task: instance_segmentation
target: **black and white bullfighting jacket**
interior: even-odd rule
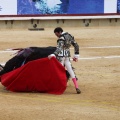
[[[73,36],[70,36],[72,35],[67,32],[63,32],[57,41],[57,48],[55,52],[54,53],[56,56],[61,57],[70,57],[71,56],[70,53],[70,46],[73,45],[74,49],[74,53],[75,55],[79,55],[79,46],[76,41],[75,41]]]

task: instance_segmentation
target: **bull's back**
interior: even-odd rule
[[[48,57],[48,55],[52,54],[52,52],[53,54],[56,49],[56,47],[49,46],[51,47],[30,47],[33,51],[33,53],[26,59],[26,63],[30,61],[42,58]]]

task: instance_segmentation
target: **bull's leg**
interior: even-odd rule
[[[1,71],[0,70],[0,75],[2,75],[15,69],[21,66],[21,65],[25,58],[16,56],[7,61],[5,65]]]
[[[12,58],[6,62],[5,66],[4,67],[0,72],[0,75],[2,75],[12,70],[13,70],[15,61],[15,57]]]

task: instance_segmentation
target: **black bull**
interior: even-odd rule
[[[56,47],[28,47],[30,48],[21,49],[17,49],[19,50],[18,54],[6,62],[5,67],[4,65],[2,72],[1,70],[0,75],[2,75],[13,70],[18,68],[22,65],[28,63],[30,61],[42,58],[48,57],[48,55],[52,54],[56,49]],[[66,75],[69,80],[70,76],[67,70],[66,71]]]

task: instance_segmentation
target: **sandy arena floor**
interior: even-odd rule
[[[64,30],[69,32],[74,36],[80,47],[80,60],[76,63],[72,61],[73,65],[76,69],[75,71],[79,80],[78,79],[79,86],[82,92],[81,94],[77,94],[73,85],[72,81],[68,81],[68,86],[64,94],[60,95],[55,95],[39,93],[16,93],[10,92],[5,90],[3,86],[0,83],[0,120],[120,120],[120,27],[113,27],[103,28],[105,27],[93,28],[87,27],[85,28],[64,28]],[[16,48],[34,46],[41,46],[39,47],[48,46],[56,46],[56,37],[53,32],[53,28],[45,28],[45,31],[39,31],[17,30],[0,30],[0,63],[4,63],[10,58],[14,56],[9,52],[2,52],[9,48]],[[73,49],[71,49],[72,55],[73,53]]]

